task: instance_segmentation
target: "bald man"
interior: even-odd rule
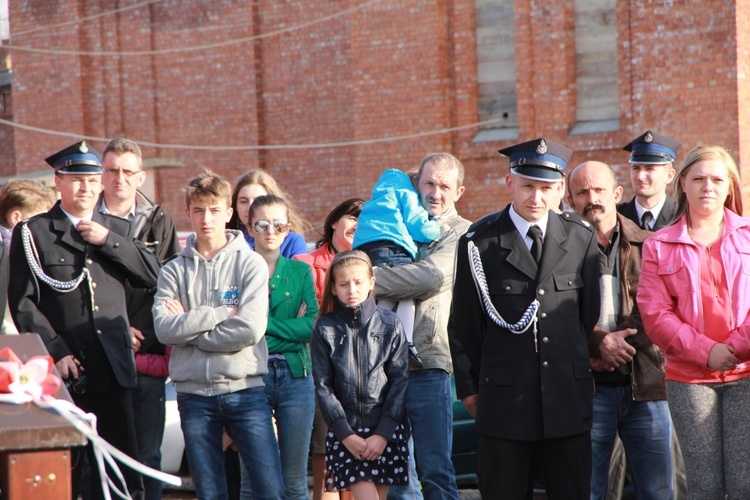
[[[596,231],[599,254],[601,303],[599,320],[589,343],[595,385],[593,425],[591,433],[592,451],[591,499],[607,499],[609,465],[616,436],[622,438],[629,461],[637,498],[673,499],[670,447],[671,432],[662,358],[659,350],[646,336],[635,299],[638,286],[642,244],[651,233],[641,229],[632,221],[616,211],[624,189],[617,185],[614,172],[605,163],[590,161],[577,166],[569,176],[568,202],[577,213],[591,222]]]

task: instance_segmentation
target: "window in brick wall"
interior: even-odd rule
[[[482,127],[473,142],[493,141],[518,138],[517,117],[515,41],[514,15],[513,0],[475,0],[477,52],[478,116],[479,121],[494,119],[500,120]]]
[[[616,0],[574,0],[575,22],[576,64],[576,108],[577,122],[570,134],[594,133],[617,130],[619,126],[619,115],[617,77],[617,53]]]
[[[3,41],[8,40],[10,36],[9,29],[9,19],[8,0],[0,0],[0,44],[2,40]]]

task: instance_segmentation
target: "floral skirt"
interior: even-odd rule
[[[396,429],[387,444],[380,458],[374,461],[363,461],[358,459],[340,442],[336,439],[333,433],[329,430],[326,437],[326,453],[325,457],[327,469],[325,484],[325,492],[334,492],[347,489],[350,485],[362,481],[368,481],[380,485],[408,485],[408,469],[409,453],[408,446],[409,432],[402,423]],[[374,429],[367,428],[354,430],[359,437],[367,438],[374,433]]]

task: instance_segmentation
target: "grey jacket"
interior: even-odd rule
[[[417,260],[412,264],[401,265],[391,268],[375,267],[376,287],[376,296],[395,300],[414,299],[416,303],[416,313],[413,339],[424,365],[421,369],[441,369],[449,373],[454,372],[449,343],[449,321],[451,308],[456,250],[458,240],[468,229],[470,222],[457,214],[453,207],[443,215],[439,221],[449,225],[451,229],[429,244],[420,245]],[[419,369],[410,358],[410,370]]]
[[[267,324],[268,302],[268,267],[261,257],[250,249],[239,231],[227,230],[228,244],[209,262],[195,250],[195,236],[191,235],[180,255],[161,268],[153,310],[156,337],[164,344],[173,346],[169,367],[170,376],[176,385],[177,391],[206,396],[222,395],[248,388],[263,386],[263,377],[267,372],[268,350],[264,336]],[[186,311],[182,314],[171,315],[164,304],[171,299],[178,299]],[[230,317],[229,312],[232,307],[238,307],[237,315]]]

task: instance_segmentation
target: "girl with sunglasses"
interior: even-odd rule
[[[293,261],[282,256],[280,250],[284,241],[289,235],[290,226],[287,203],[281,198],[270,194],[257,197],[249,207],[247,232],[254,234],[255,250],[265,261],[269,270],[269,319],[265,337],[268,347],[268,374],[264,377],[265,391],[276,421],[283,476],[287,499],[307,499],[307,464],[314,409],[314,387],[311,375],[312,367],[309,349],[313,326],[318,310],[318,305],[310,266],[303,262]],[[245,470],[241,466],[242,482],[242,494],[247,493],[249,488]]]

